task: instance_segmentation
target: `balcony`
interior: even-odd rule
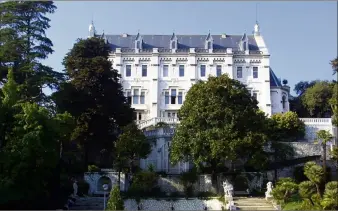
[[[169,125],[174,125],[179,124],[179,119],[177,118],[172,118],[160,117],[157,117],[146,120],[138,121],[136,122],[140,129],[143,129],[147,127],[154,126],[159,123],[165,123]]]

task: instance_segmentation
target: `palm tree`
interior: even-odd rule
[[[314,162],[307,162],[304,166],[304,174],[311,182],[315,184],[317,191],[318,196],[322,197],[322,193],[320,189],[320,185],[323,184],[324,180],[324,171],[322,167],[318,165]]]
[[[334,147],[330,153],[332,159],[336,161],[336,165],[338,169],[338,147],[336,147],[338,146]]]
[[[330,63],[332,67],[333,71],[333,75],[337,73],[338,71],[338,57],[330,61]]]
[[[316,143],[320,143],[322,147],[323,151],[323,162],[324,178],[324,182],[326,182],[326,147],[327,143],[333,139],[333,137],[329,131],[323,130],[321,130],[317,132],[317,138],[320,140],[316,141]]]

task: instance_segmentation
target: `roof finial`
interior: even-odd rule
[[[257,36],[261,35],[260,34],[260,28],[258,22],[258,3],[256,3],[256,22],[254,26],[254,29],[253,34]]]

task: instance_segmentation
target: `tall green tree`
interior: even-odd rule
[[[133,162],[137,159],[143,158],[144,160],[151,151],[151,147],[150,143],[145,136],[143,132],[139,129],[135,123],[132,123],[122,128],[122,133],[120,134],[116,143],[116,152],[117,162],[119,169],[119,173],[122,168],[127,167],[129,168],[129,173],[132,173],[133,166]],[[124,166],[124,164],[128,166]]]
[[[296,84],[294,88],[294,90],[298,96],[302,95],[308,88],[310,88],[315,85],[318,81],[314,80],[315,81],[301,81]]]
[[[212,169],[211,173],[215,180],[216,170],[218,166],[224,166],[225,161],[234,161],[238,159],[243,159],[245,163],[250,157],[250,163],[258,160],[261,165],[266,158],[264,155],[263,146],[267,139],[265,132],[266,120],[266,116],[259,110],[256,99],[252,98],[246,87],[238,81],[232,79],[226,74],[219,77],[209,77],[205,83],[201,81],[192,86],[187,93],[184,103],[178,113],[180,123],[173,138],[170,153],[171,162],[174,164],[180,161],[184,161],[192,160],[197,167],[201,167],[205,164]]]
[[[330,63],[332,67],[333,73],[333,75],[337,73],[338,71],[338,58],[336,58],[332,60],[331,59]]]
[[[12,67],[15,80],[18,84],[22,94],[26,100],[38,102],[46,98],[42,90],[46,85],[53,89],[63,78],[61,74],[52,70],[52,68],[42,64],[42,60],[46,59],[53,51],[53,45],[51,40],[47,37],[45,32],[50,27],[48,15],[54,13],[56,7],[52,1],[7,1],[0,4],[0,78],[0,84],[7,81],[8,68]]]
[[[327,150],[327,143],[331,141],[332,141],[333,137],[334,138],[329,131],[323,130],[319,130],[317,133],[317,138],[316,143],[321,145],[323,152],[323,162],[324,178],[324,182],[326,182],[326,168]]]
[[[61,126],[60,122],[68,122],[69,115],[65,114],[61,114],[56,116],[48,110],[35,103],[23,102],[16,96],[21,96],[17,92],[18,88],[13,78],[12,70],[10,70],[7,82],[1,90],[1,113],[8,117],[4,120],[0,119],[0,123],[1,138],[5,137],[5,141],[2,146],[0,152],[0,195],[2,196],[0,200],[0,207],[3,209],[42,209],[55,208],[53,202],[56,199],[52,197],[55,190],[55,170],[60,156],[58,151],[60,139],[65,138],[65,132]],[[11,124],[11,128],[7,128],[7,124]]]
[[[63,64],[66,68],[66,74],[69,80],[61,85],[59,90],[52,95],[54,101],[59,112],[68,111],[76,120],[76,125],[72,135],[72,140],[76,141],[82,147],[84,155],[84,169],[87,169],[88,162],[93,163],[101,156],[101,164],[107,167],[111,167],[112,161],[112,149],[119,133],[120,127],[125,126],[132,122],[133,118],[133,110],[127,102],[120,83],[120,76],[117,71],[112,68],[112,64],[108,59],[111,50],[109,45],[102,39],[94,37],[87,39],[79,39],[74,45],[64,59]]]
[[[313,86],[307,89],[305,93],[304,93],[302,97],[302,101],[304,105],[313,117],[316,117],[321,118],[329,116],[331,117],[332,113],[331,106],[329,102],[333,95],[333,88],[334,84],[330,82],[326,81],[320,81]]]

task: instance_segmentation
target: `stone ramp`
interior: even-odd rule
[[[239,210],[276,210],[271,203],[271,202],[266,201],[265,198],[255,197],[234,197],[234,202],[236,206]]]

